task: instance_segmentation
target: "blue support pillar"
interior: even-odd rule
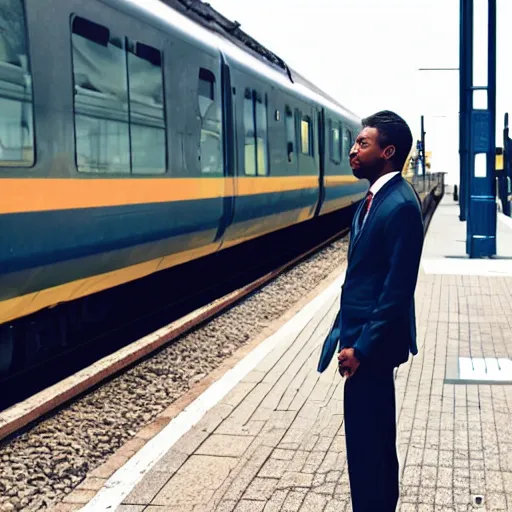
[[[469,141],[467,182],[469,195],[469,201],[467,209],[467,252],[471,258],[484,257],[490,257],[496,255],[496,234],[497,212],[495,197],[495,181],[494,177],[495,157],[496,101],[496,0],[488,0],[488,56],[487,85],[466,88],[466,98],[470,98],[471,104],[469,111],[470,122],[469,127],[470,136],[464,138]],[[487,99],[487,108],[474,108],[474,91],[485,91]],[[469,0],[466,4],[473,4],[473,0]]]
[[[509,136],[509,114],[505,113],[504,121],[503,142],[503,172],[504,176],[503,207],[503,213],[510,217],[511,213],[512,175],[512,140]]]

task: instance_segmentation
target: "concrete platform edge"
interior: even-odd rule
[[[81,512],[111,511],[121,504],[135,486],[186,432],[202,419],[205,413],[213,407],[274,349],[291,336],[297,335],[308,323],[325,303],[332,299],[338,294],[344,279],[344,271],[329,286],[301,309],[278,330],[262,342],[191,403],[160,432],[143,446],[127,463],[116,471],[106,482],[102,489],[85,505],[81,508]],[[326,286],[322,282],[316,289]]]

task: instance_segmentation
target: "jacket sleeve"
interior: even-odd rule
[[[383,335],[399,316],[403,314],[413,297],[416,285],[423,244],[424,231],[421,213],[418,207],[412,203],[404,203],[391,214],[386,225],[386,256],[388,260],[389,270],[384,282],[382,291],[370,317],[370,321],[366,323],[354,347],[361,352],[364,358],[369,357],[377,344],[384,342],[390,342],[394,340],[382,340]]]

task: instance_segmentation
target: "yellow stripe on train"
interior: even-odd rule
[[[317,175],[305,176],[273,177],[268,176],[227,178],[223,177],[180,178],[106,179],[72,179],[18,178],[14,179],[8,178],[0,180],[0,214],[118,206],[216,198],[235,195],[245,196],[317,188],[319,180]],[[336,186],[358,181],[352,176],[326,176],[326,186]]]

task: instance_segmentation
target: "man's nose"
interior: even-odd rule
[[[352,158],[356,156],[357,156],[357,148],[355,144],[351,147],[349,154],[349,157]]]

